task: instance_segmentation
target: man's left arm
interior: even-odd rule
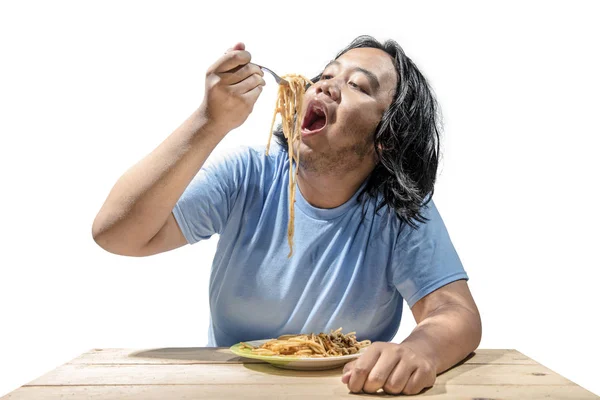
[[[346,364],[342,380],[352,392],[376,393],[381,388],[389,394],[417,394],[425,388],[433,386],[437,375],[457,364],[477,348],[480,342],[482,330],[479,312],[465,280],[459,280],[446,285],[427,295],[414,304],[411,310],[418,325],[409,336],[401,343],[374,342],[359,359]]]

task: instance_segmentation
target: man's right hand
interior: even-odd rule
[[[238,43],[220,58],[207,72],[205,97],[200,107],[155,149],[132,167],[117,181],[95,219],[92,228],[93,238],[101,247],[112,253],[133,256],[145,256],[159,253],[183,246],[187,242],[172,212],[178,200],[224,135],[244,122],[249,115],[264,85],[263,72],[255,65],[250,63],[251,57],[242,43]]]
[[[205,116],[207,122],[226,133],[240,126],[248,117],[265,84],[263,71],[257,66],[250,63],[251,59],[250,53],[246,51],[243,43],[237,43],[234,47],[229,49],[224,55],[207,70],[205,90],[205,95],[199,111]]]

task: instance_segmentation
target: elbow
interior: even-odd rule
[[[128,256],[136,257],[137,256],[141,256],[141,253],[133,250],[132,246],[127,246],[127,241],[117,237],[113,229],[110,229],[109,224],[103,222],[100,216],[97,216],[92,225],[91,234],[95,243],[104,250],[115,255]]]
[[[97,245],[108,252],[115,253],[110,243],[115,241],[110,237],[113,230],[110,229],[111,227],[106,218],[100,212],[94,220],[92,224],[91,234],[93,239]]]
[[[93,240],[102,248],[106,250],[105,246],[106,242],[106,234],[105,236],[106,229],[100,221],[99,215],[97,215],[93,222],[91,231]]]
[[[478,338],[477,342],[477,346],[478,348],[480,344],[482,339],[482,324],[480,316],[479,318],[479,327],[478,334],[477,338]]]
[[[473,342],[472,347],[473,351],[478,348],[481,342],[482,336],[482,323],[480,314],[477,307],[472,315],[472,320],[471,325]]]
[[[111,243],[112,241],[109,234],[105,231],[98,228],[95,222],[92,227],[92,237],[94,241],[99,247],[108,252],[113,254],[120,255],[127,255],[120,251]]]
[[[478,330],[476,330],[474,344],[473,351],[479,348],[482,338],[482,331],[481,322],[478,327]]]
[[[461,314],[460,318],[462,327],[460,336],[463,338],[463,348],[469,352],[469,353],[475,351],[480,345],[482,338],[482,325],[481,316],[477,307],[474,302],[472,304],[467,306],[463,305],[460,306]]]

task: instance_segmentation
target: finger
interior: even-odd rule
[[[349,372],[353,369],[355,365],[357,360],[356,359],[354,360],[349,362],[345,364],[343,370],[343,374],[345,374]]]
[[[233,69],[227,72],[221,73],[220,74],[222,84],[231,85],[241,82],[253,74],[257,74],[264,77],[264,73],[257,65],[250,63]]]
[[[381,354],[380,350],[375,348],[371,348],[370,351],[365,352],[357,361],[352,371],[348,385],[349,388],[352,392],[357,393],[361,391],[366,380],[370,372],[377,362]]]
[[[230,90],[234,93],[240,94],[244,94],[252,90],[258,86],[264,86],[265,82],[262,76],[255,74],[253,74],[241,82],[230,86]]]
[[[390,375],[400,360],[399,356],[394,352],[386,352],[384,351],[375,365],[369,373],[367,378],[363,386],[363,390],[367,393],[375,393],[384,386]]]
[[[235,50],[245,50],[245,44],[242,42],[238,42],[232,47],[227,50],[227,52],[229,52]]]
[[[386,382],[383,387],[385,392],[391,394],[400,394],[404,389],[408,381],[416,369],[416,366],[410,364],[404,360],[401,360],[390,374]]]
[[[208,72],[216,72],[216,73],[229,71],[230,70],[241,65],[244,65],[250,62],[251,58],[250,53],[244,50],[235,50],[228,52],[222,56],[210,67],[209,66]]]
[[[433,382],[429,382],[429,379],[425,371],[421,369],[416,369],[412,374],[408,380],[402,392],[406,394],[416,394],[421,392],[425,387],[429,387],[433,386]]]
[[[352,369],[353,369],[356,362],[356,359],[345,364],[342,373],[342,383],[347,384],[348,384],[352,373]]]
[[[253,105],[257,100],[259,96],[262,91],[263,87],[262,85],[256,87],[248,92],[242,95],[249,103]]]
[[[342,376],[342,383],[347,384],[349,383],[352,373],[352,371],[346,371]]]

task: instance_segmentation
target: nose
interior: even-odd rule
[[[315,84],[316,94],[322,93],[330,97],[334,101],[338,101],[340,97],[340,90],[338,85],[334,79],[329,79],[325,80],[320,80]]]

